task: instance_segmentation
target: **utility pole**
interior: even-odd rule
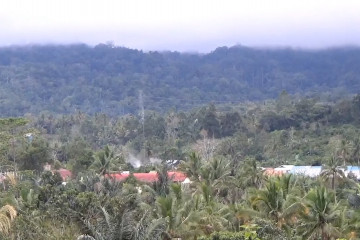
[[[140,117],[140,121],[142,125],[143,144],[143,159],[145,160],[146,155],[145,142],[145,133],[144,129],[145,119],[144,105],[143,98],[143,92],[141,89],[139,92],[139,105]]]

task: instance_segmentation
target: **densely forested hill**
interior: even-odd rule
[[[248,100],[260,100],[277,96],[284,89],[291,93],[330,93],[334,97],[344,92],[356,93],[360,92],[360,48],[343,48],[314,51],[283,49],[254,49],[238,46],[229,48],[223,47],[205,55],[195,54],[183,54],[175,52],[145,52],[103,44],[92,47],[80,44],[64,46],[36,46],[0,48],[0,112],[1,116],[20,115],[30,112],[38,112],[46,110],[58,113],[68,113],[80,110],[90,113],[103,112],[114,115],[138,111],[139,107],[139,91],[143,91],[143,101],[146,109],[161,111],[174,107],[188,109],[210,102],[221,103]]]

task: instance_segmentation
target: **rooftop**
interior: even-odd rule
[[[157,172],[150,172],[148,173],[133,173],[133,175],[138,181],[145,182],[154,182],[158,181],[158,176]],[[172,181],[177,182],[184,182],[187,177],[184,173],[180,172],[170,171],[168,172],[168,176]],[[105,176],[107,176],[119,181],[123,181],[127,179],[130,175],[130,173],[126,172],[122,172],[124,173],[112,173]]]

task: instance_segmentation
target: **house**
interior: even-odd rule
[[[264,170],[263,174],[267,176],[281,176],[285,173],[282,170],[278,171],[280,170],[276,170],[273,168],[265,168],[262,170]]]
[[[63,181],[64,182],[65,182],[72,178],[72,172],[70,170],[62,168],[61,168],[57,170],[54,170],[52,171],[53,173],[58,172],[60,175]]]
[[[289,173],[294,166],[295,165],[281,165],[280,167],[274,168],[265,168],[264,170],[264,174],[268,176],[283,176],[281,175]]]
[[[158,181],[158,175],[156,171],[151,171],[148,173],[133,173],[133,176],[139,181],[143,182],[150,183]],[[168,174],[169,179],[170,179],[174,182],[178,182],[183,183],[187,178],[187,177],[184,173],[175,171],[169,171]],[[118,181],[123,181],[127,179],[130,175],[131,174],[127,171],[120,173],[112,173],[105,175]]]
[[[358,166],[347,166],[344,170],[345,177],[346,175],[348,178],[349,173],[350,174],[356,177],[357,180],[360,180],[360,167]]]
[[[268,176],[280,176],[284,174],[288,174],[301,175],[313,178],[318,177],[320,176],[323,169],[323,167],[321,166],[302,166],[286,165],[282,165],[282,166],[275,168],[264,168],[264,174]],[[360,167],[356,166],[347,166],[345,167],[336,167],[339,169],[343,170],[343,171],[346,177],[350,174],[356,177],[357,180],[360,180]]]
[[[57,169],[52,170],[52,166],[50,164],[46,163],[43,168],[45,172],[46,171],[50,171],[54,174],[56,172],[58,172],[60,175],[63,181],[64,182],[65,182],[70,179],[72,178],[72,172],[70,170],[62,168],[55,170]]]
[[[281,165],[281,166],[274,169],[276,172],[281,172],[285,174],[285,173],[289,173],[291,171],[294,166],[295,165]]]
[[[44,166],[44,171],[49,171],[53,173],[53,174],[57,172],[59,173],[63,181],[64,182],[65,182],[72,178],[72,172],[69,170],[64,168],[56,169],[53,170],[51,165],[48,163],[47,162]]]
[[[298,175],[302,175],[310,177],[316,177],[320,176],[322,170],[322,166],[295,166],[291,169],[290,173],[293,174]]]
[[[323,166],[310,166],[306,173],[307,176],[314,178],[320,176],[321,173],[323,168],[321,167]]]

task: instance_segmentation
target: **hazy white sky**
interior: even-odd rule
[[[82,42],[90,44],[113,41],[115,45],[146,50],[171,50],[208,52],[219,46],[231,46],[237,44],[249,46],[288,46],[310,48],[319,48],[343,45],[360,45],[360,0],[354,0],[223,0],[48,0],[0,0],[0,45],[43,43],[75,43]]]

